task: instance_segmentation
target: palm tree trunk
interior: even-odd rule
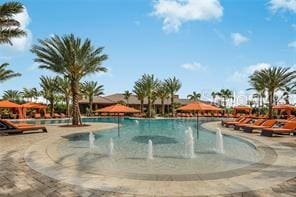
[[[174,94],[171,94],[171,107],[172,115],[174,118],[175,113],[174,115]]]
[[[90,115],[92,115],[93,109],[93,101],[92,97],[89,97],[89,109]]]
[[[162,110],[161,114],[162,112],[162,116],[164,116],[165,110],[164,99],[161,99]]]
[[[226,108],[226,106],[227,102],[225,96],[224,98],[224,108]]]
[[[273,92],[269,92],[268,95],[269,104],[268,107],[269,108],[268,115],[269,119],[272,119],[272,109],[274,98],[274,93]]]
[[[70,116],[70,104],[69,106],[70,100],[69,102],[70,98],[67,96],[65,100],[66,106],[66,111],[67,109],[66,114],[68,116]]]
[[[50,99],[50,107],[51,117],[54,117],[54,99]]]
[[[143,109],[144,101],[142,98],[140,101],[140,109],[141,113],[143,113]]]
[[[72,110],[72,125],[79,125],[80,121],[79,104],[79,81],[74,80],[72,81],[71,82],[71,87],[73,103]]]
[[[151,118],[151,100],[149,96],[148,99],[148,117]]]

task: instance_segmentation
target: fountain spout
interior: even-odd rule
[[[153,154],[153,145],[152,140],[149,139],[148,142],[148,152],[147,159],[150,160],[154,159]]]
[[[217,128],[216,137],[216,151],[221,154],[225,153],[224,152],[224,147],[223,136],[220,128]]]
[[[192,130],[190,126],[186,131],[185,129],[185,157],[187,158],[191,158],[189,159],[195,158],[194,143],[193,131]]]
[[[89,133],[89,147],[90,149],[94,149],[95,147],[94,143],[95,141],[95,136],[91,130]]]

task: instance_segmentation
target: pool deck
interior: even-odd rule
[[[257,134],[248,134],[230,129],[222,128],[218,122],[212,122],[201,125],[204,127],[214,131],[218,126],[224,134],[240,137],[249,140],[257,146],[264,149],[271,150],[266,153],[266,160],[261,162],[246,173],[246,171],[238,171],[233,174],[225,172],[224,177],[200,180],[188,181],[154,181],[136,180],[124,178],[99,176],[98,175],[80,174],[71,169],[65,169],[57,164],[49,158],[47,154],[48,148],[63,136],[73,133],[104,129],[116,127],[116,125],[107,123],[91,123],[91,127],[73,128],[62,128],[56,125],[47,126],[49,133],[38,133],[4,136],[0,136],[0,196],[112,196],[221,196],[295,196],[296,190],[296,137],[288,136],[270,138],[266,137],[262,137]]]

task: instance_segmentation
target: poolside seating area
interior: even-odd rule
[[[7,120],[0,120],[0,132],[9,133],[22,133],[26,131],[38,131],[38,130],[43,132],[47,132],[47,130],[45,126],[39,125],[30,124],[24,123],[19,123],[17,124]]]
[[[293,115],[287,119],[283,120],[284,119],[273,119],[257,118],[253,118],[242,116],[240,117],[235,119],[221,120],[221,125],[228,128],[233,128],[234,130],[241,131],[247,133],[252,133],[256,132],[256,133],[260,132],[260,135],[263,136],[271,137],[275,135],[296,135],[296,119]]]

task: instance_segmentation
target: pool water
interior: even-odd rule
[[[149,120],[145,119],[139,120],[125,118],[121,120],[120,137],[118,137],[117,128],[101,131],[92,131],[95,136],[94,148],[90,149],[88,133],[74,134],[65,137],[57,147],[56,154],[52,156],[57,162],[65,166],[75,166],[77,170],[95,174],[105,174],[117,176],[132,177],[140,177],[162,175],[176,175],[174,176],[222,172],[242,168],[257,162],[262,158],[262,154],[250,143],[240,139],[229,136],[223,136],[225,153],[221,154],[216,151],[216,133],[209,131],[200,126],[197,134],[195,119],[161,119]],[[192,128],[194,138],[195,148],[194,146],[195,157],[191,159],[185,158],[185,129]],[[153,146],[154,160],[147,160],[148,151],[148,140],[152,140]],[[92,118],[94,119],[84,119],[84,122],[117,122],[117,120],[108,118],[104,119]],[[108,154],[109,150],[109,144],[111,137],[115,146],[111,158]],[[206,121],[202,118],[200,122]]]

